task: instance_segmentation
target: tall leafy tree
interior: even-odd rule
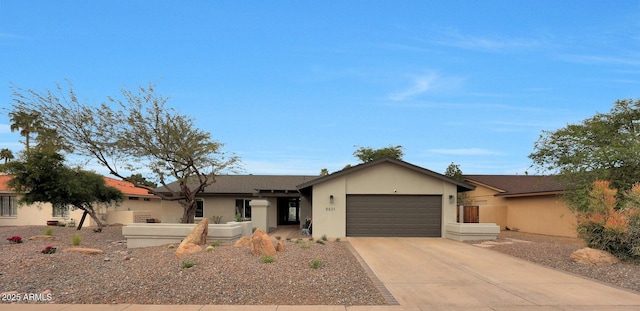
[[[71,206],[74,208],[82,210],[94,220],[100,229],[104,225],[98,216],[98,209],[102,206],[112,205],[123,200],[123,194],[117,189],[106,185],[102,176],[92,172],[67,167],[64,163],[64,156],[57,153],[43,152],[34,149],[28,156],[24,156],[21,160],[13,161],[4,165],[7,172],[14,177],[7,184],[12,189],[22,194],[18,203],[31,205],[40,202],[47,202],[53,205]]]
[[[370,147],[360,147],[352,154],[357,158],[363,163],[369,162],[379,158],[386,157],[390,157],[401,160],[404,155],[401,145],[394,146],[390,145],[389,147],[374,149]]]
[[[5,165],[8,161],[9,161],[15,158],[12,151],[10,149],[6,148],[2,148],[1,150],[0,148],[0,160],[4,160]]]
[[[596,180],[608,180],[614,188],[620,189],[621,193],[631,189],[634,183],[640,181],[640,114],[640,100],[617,100],[609,113],[598,113],[578,124],[570,124],[563,128],[553,131],[543,131],[539,138],[534,145],[534,152],[528,156],[533,160],[533,165],[542,171],[557,174],[565,184],[567,188],[573,190],[569,192],[567,197],[574,208],[583,209],[588,203],[585,199],[591,184]]]
[[[446,169],[444,175],[452,178],[459,181],[464,181],[463,173],[459,165],[452,162]],[[457,192],[457,205],[471,205],[471,200],[468,196],[467,192]]]
[[[215,182],[215,174],[224,170],[232,170],[238,167],[238,158],[223,151],[223,144],[212,139],[210,134],[196,127],[192,118],[182,114],[167,106],[168,99],[157,94],[153,85],[138,88],[137,91],[121,90],[122,98],[111,98],[99,105],[90,105],[79,100],[70,83],[67,90],[58,84],[54,91],[48,90],[41,92],[13,87],[14,107],[19,110],[43,112],[41,117],[46,127],[55,128],[68,144],[74,147],[75,153],[93,159],[109,170],[112,175],[132,182],[138,187],[143,188],[165,200],[178,201],[183,209],[182,222],[189,223],[193,222],[197,206],[196,195]],[[162,187],[155,188],[136,180],[130,180],[121,172],[125,170],[134,173],[141,171],[151,172],[153,181],[157,181]]]
[[[29,153],[30,149],[30,143],[31,135],[38,132],[42,125],[40,118],[40,114],[36,111],[18,110],[20,109],[9,112],[9,115],[11,123],[10,128],[11,132],[18,131],[20,135],[25,137],[25,144],[26,152]]]

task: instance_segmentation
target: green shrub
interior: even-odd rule
[[[321,239],[324,241],[328,241],[328,239],[326,235],[322,235]]]
[[[302,240],[303,239],[299,238],[295,240],[295,244],[296,242],[297,244],[301,242]]]
[[[193,267],[195,264],[195,262],[187,260],[186,260],[182,262],[181,266],[183,269],[187,269]]]
[[[316,243],[318,244],[325,245],[325,242],[322,240],[317,240]]]
[[[281,236],[276,236],[276,238],[275,236],[276,240],[280,241],[281,240]]]
[[[314,269],[318,269],[320,267],[321,263],[322,262],[318,259],[314,259],[312,262],[311,260],[310,267]]]
[[[46,235],[51,236],[53,233],[53,228],[48,226],[48,227],[45,228],[44,235]]]
[[[336,242],[340,242],[342,240],[340,238],[336,238],[335,240]]]
[[[213,251],[214,250],[214,246],[210,245],[208,247],[207,245],[206,251],[209,252]]]
[[[72,245],[76,246],[80,245],[81,241],[82,241],[82,237],[77,233],[72,236],[71,241]]]
[[[291,239],[292,238],[288,237],[287,236],[286,241],[291,241]]]
[[[221,246],[222,242],[218,240],[215,240],[217,241],[211,243],[210,246],[217,247]]]
[[[173,244],[171,244],[169,245],[168,246],[169,249],[174,249],[175,247],[175,245]]]
[[[311,244],[309,243],[305,243],[301,245],[301,248],[306,249],[310,248],[311,246]]]
[[[264,263],[271,263],[275,261],[275,257],[274,256],[266,255],[261,258],[261,262]]]

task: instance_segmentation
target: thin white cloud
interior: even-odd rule
[[[405,89],[399,92],[392,93],[387,96],[387,99],[395,102],[408,101],[426,93],[442,92],[459,88],[463,81],[463,79],[458,77],[448,77],[433,73],[426,74],[420,75],[413,77],[409,86]]]
[[[528,38],[514,38],[494,36],[495,37],[485,36],[474,36],[461,34],[456,31],[445,31],[438,36],[441,38],[435,38],[430,40],[432,43],[440,45],[456,47],[469,50],[484,51],[496,52],[497,51],[507,51],[532,48],[540,46],[542,44],[540,40]]]
[[[387,97],[393,101],[403,101],[409,99],[426,92],[432,87],[438,76],[434,74],[429,74],[429,75],[417,77],[413,79],[412,84],[409,88],[403,91],[396,93],[391,94]]]
[[[625,65],[636,66],[640,65],[640,61],[638,55],[632,56],[626,58],[622,57],[617,57],[597,55],[572,55],[568,54],[561,57],[564,61],[586,64],[612,64]]]
[[[498,155],[502,153],[498,152],[485,149],[479,148],[461,148],[459,149],[429,149],[428,152],[439,154],[452,155]]]

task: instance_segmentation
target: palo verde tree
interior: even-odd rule
[[[640,112],[640,100],[628,100],[617,100],[609,113],[598,113],[592,117],[584,120],[579,124],[571,124],[555,131],[543,131],[539,138],[534,145],[535,151],[528,156],[533,160],[533,165],[542,171],[557,174],[567,189],[571,189],[566,196],[571,206],[579,211],[587,209],[588,204],[587,193],[595,180],[606,180],[610,182],[612,187],[620,190],[620,194],[627,191],[640,180]]]
[[[29,153],[24,155],[18,160],[2,164],[7,173],[14,177],[8,181],[8,187],[22,194],[18,203],[28,205],[47,202],[53,205],[68,206],[82,210],[94,220],[100,229],[104,226],[97,214],[98,208],[115,204],[123,200],[123,194],[117,189],[106,185],[104,178],[96,173],[68,167],[64,164],[64,156],[58,153],[33,150]]]
[[[155,93],[154,86],[140,87],[137,91],[121,90],[121,99],[109,97],[107,101],[97,105],[91,105],[79,100],[70,83],[66,90],[58,84],[54,91],[48,90],[41,92],[13,87],[14,109],[29,112],[41,112],[42,121],[48,128],[55,128],[68,144],[74,146],[74,153],[94,160],[107,169],[114,176],[132,182],[136,187],[143,188],[165,200],[179,202],[183,209],[182,223],[193,223],[197,205],[195,196],[215,181],[215,174],[224,170],[237,169],[238,159],[222,151],[223,144],[212,139],[210,134],[196,127],[192,118],[182,114],[167,106],[168,99]],[[161,188],[155,188],[137,179],[129,180],[122,171],[134,172],[150,172],[150,178],[160,184]]]

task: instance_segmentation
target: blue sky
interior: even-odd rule
[[[155,83],[160,94],[171,97],[169,104],[195,119],[196,123],[243,160],[245,174],[318,174],[323,167],[333,172],[358,161],[351,155],[358,146],[380,147],[403,145],[406,161],[441,173],[453,161],[467,174],[531,174],[529,155],[540,133],[576,123],[598,112],[608,112],[616,99],[640,98],[640,1],[215,1],[0,1],[0,108],[11,104],[10,84],[42,91],[70,79],[78,96],[96,104],[119,94],[119,90]],[[0,117],[0,148],[23,149],[22,138],[9,130],[9,119],[5,112]]]

